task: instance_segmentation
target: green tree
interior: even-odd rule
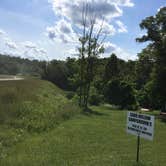
[[[119,72],[118,60],[117,56],[114,54],[112,54],[108,60],[108,62],[105,67],[104,76],[104,82],[109,82],[107,81],[111,80],[115,78],[118,78],[119,76],[120,70]]]
[[[133,87],[128,83],[117,79],[115,80],[109,81],[106,86],[104,91],[104,95],[105,95],[107,101],[111,104],[117,105],[121,107],[123,110],[124,108],[131,109],[136,109],[137,105],[136,101],[135,94]]]
[[[47,75],[45,75],[44,79],[46,79],[54,83],[58,86],[63,89],[67,89],[68,87],[68,69],[65,64],[64,62],[60,61],[58,61],[54,60],[50,62],[47,68]]]
[[[153,86],[156,93],[157,99],[160,104],[159,108],[165,107],[166,97],[166,53],[166,7],[162,7],[155,16],[152,16],[148,17],[142,21],[140,25],[141,29],[143,29],[147,30],[147,34],[142,36],[141,38],[137,38],[136,41],[141,42],[145,42],[149,41],[150,43],[151,49],[155,52],[154,56],[155,56],[154,68],[152,77],[154,85],[155,86]]]
[[[78,89],[79,85],[79,79],[78,75],[79,67],[78,61],[74,58],[69,58],[69,57],[67,58],[65,63],[68,70],[68,79],[67,77],[68,81],[68,90],[72,91],[76,91]]]
[[[154,53],[154,51],[153,53],[150,47],[146,47],[148,48],[143,49],[141,53],[138,54],[139,58],[137,62],[136,63],[136,85],[138,90],[144,87],[147,82],[150,81],[151,77],[151,74],[153,69],[154,63],[155,61],[153,57]]]
[[[101,37],[103,36],[101,35],[102,31],[102,27],[103,25],[102,24],[97,32],[95,30],[96,18],[96,14],[92,12],[91,14],[91,7],[88,3],[84,5],[83,4],[82,21],[82,26],[83,32],[81,37],[79,38],[80,44],[79,52],[80,52],[79,56],[80,68],[80,73],[79,71],[80,79],[80,85],[79,98],[80,96],[79,105],[81,106],[85,109],[83,110],[89,110],[87,109],[88,105],[88,102],[90,94],[90,90],[92,82],[94,78],[94,74],[95,62],[96,59],[99,55],[100,54],[104,52],[103,43],[105,37]]]

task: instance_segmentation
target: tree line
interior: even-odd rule
[[[144,19],[140,24],[140,28],[146,30],[146,34],[141,37],[136,39],[137,42],[149,42],[148,46],[138,54],[138,60],[132,61],[125,61],[118,58],[114,53],[108,58],[101,59],[97,57],[105,51],[101,39],[104,35],[101,33],[102,29],[102,24],[98,32],[94,31],[95,21],[95,15],[91,14],[88,18],[89,6],[85,5],[83,8],[82,19],[82,35],[79,39],[80,43],[79,52],[79,59],[74,59],[68,58],[65,63],[68,69],[70,74],[64,74],[66,72],[62,72],[66,79],[65,83],[69,85],[64,86],[69,90],[76,91],[79,98],[79,102],[80,106],[86,109],[88,102],[91,104],[98,104],[101,102],[106,102],[117,105],[121,108],[136,109],[140,106],[141,107],[166,110],[166,39],[166,7],[162,7],[155,16],[151,16]]]
[[[40,62],[37,60],[33,60],[25,59],[18,57],[12,57],[8,55],[6,55],[0,54],[0,74],[7,75],[26,75],[37,76],[41,76],[42,73],[45,65],[45,62]]]

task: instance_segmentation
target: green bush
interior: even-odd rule
[[[149,97],[149,93],[148,90],[143,87],[142,89],[137,92],[137,99],[141,107],[146,108],[150,108],[151,106]]]
[[[107,102],[111,103],[110,104],[118,105],[122,108],[120,109],[137,109],[138,107],[138,105],[136,101],[135,92],[133,88],[129,83],[119,80],[114,80],[109,82],[108,82],[104,90],[104,94],[106,98]]]
[[[98,105],[103,102],[104,98],[103,95],[99,94],[99,92],[97,92],[97,89],[93,87],[92,86],[90,93],[89,100],[89,104],[92,105]]]
[[[140,90],[138,91],[137,95],[137,99],[141,107],[143,107],[151,109],[151,108],[156,109],[162,109],[162,106],[163,100],[160,95],[158,95],[156,84],[154,80],[147,82],[144,87]],[[164,106],[165,108],[165,105]]]

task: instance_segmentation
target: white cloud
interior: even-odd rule
[[[82,14],[83,8],[85,5],[85,1],[83,0],[73,0],[71,3],[71,0],[50,0],[51,4],[52,2],[53,9],[56,15],[66,18],[75,24],[82,24]],[[103,18],[104,15],[105,19],[109,20],[111,19],[122,15],[122,9],[120,8],[120,4],[123,4],[119,1],[118,3],[114,2],[111,1],[113,0],[87,0],[87,4],[91,7],[88,8],[87,17],[89,18],[93,15],[95,14],[95,17],[100,20]]]
[[[5,35],[6,34],[5,31],[4,32],[1,28],[0,31],[0,35]]]
[[[114,26],[110,24],[106,21],[104,21],[98,20],[96,23],[95,29],[94,29],[97,33],[101,27],[102,25],[102,34],[107,34],[107,36],[111,36],[116,34],[116,30]]]
[[[68,50],[65,52],[65,55],[74,57],[78,57],[79,53],[77,49],[78,48],[72,48]]]
[[[106,54],[110,54],[110,53],[114,52],[117,47],[116,45],[110,42],[105,42],[104,44],[105,52]]]
[[[56,32],[55,27],[47,27],[46,29],[48,37],[52,40],[54,40],[56,37]]]
[[[42,54],[47,55],[47,53],[46,49],[42,48],[41,48],[36,51],[40,52]]]
[[[157,11],[157,12],[161,11],[159,10],[166,6],[166,3],[164,7],[163,5],[158,8]]]
[[[13,49],[17,49],[17,46],[15,42],[11,41],[6,41],[6,43],[5,43],[8,48]]]
[[[114,44],[110,42],[106,42],[104,43],[105,51],[106,56],[109,56],[113,53],[115,53],[117,56],[118,57],[125,60],[132,60],[136,59],[137,56],[134,54],[130,53],[127,51]]]
[[[39,43],[27,41],[26,42],[10,40],[12,41],[6,45],[4,39],[4,46],[2,47],[1,41],[3,37],[6,33],[2,30],[0,30],[0,51],[2,50],[11,53],[16,51],[15,55],[19,55],[25,57],[29,57],[36,56],[37,59],[41,54],[43,57],[48,54],[50,58],[56,58],[52,56],[56,56],[58,58],[65,59],[65,56],[69,54],[74,55],[77,53],[76,47],[78,40],[79,33],[82,32],[80,28],[80,24],[82,23],[82,10],[83,6],[87,1],[91,6],[88,12],[88,18],[96,13],[96,20],[95,31],[97,32],[100,27],[103,18],[104,16],[103,29],[103,33],[107,33],[107,39],[113,35],[127,31],[127,27],[122,23],[118,25],[117,21],[119,20],[119,17],[123,15],[123,7],[133,7],[134,3],[130,0],[71,0],[48,0],[52,6],[52,8],[56,16],[56,22],[46,28],[47,34],[47,38],[42,36],[41,42]],[[112,49],[117,50],[118,45],[115,47],[112,43]],[[8,48],[13,45],[15,49]],[[30,20],[32,20],[28,18],[23,20]],[[50,40],[48,40],[48,36]],[[39,1],[41,0],[36,0]]]
[[[51,1],[53,8],[54,13],[61,18],[64,18],[69,21],[72,26],[73,24],[78,27],[81,25],[82,25],[82,12],[84,7],[85,9],[85,1],[83,0],[73,0],[72,2],[69,0],[50,0],[50,3]],[[123,12],[122,10],[117,3],[113,3],[109,0],[105,1],[106,0],[87,0],[88,7],[87,16],[87,17],[89,21],[91,17],[95,16],[96,20],[96,24],[97,26],[104,16],[104,19],[108,21],[106,22],[109,24],[108,20],[109,21],[113,18],[121,16]],[[89,22],[87,21],[86,23],[88,26]],[[51,34],[52,36],[52,33]]]
[[[26,41],[21,43],[23,45],[24,49],[24,56],[30,58],[31,60],[33,56],[33,59],[37,58],[38,59],[48,59],[47,57],[47,53],[46,49],[42,48],[38,46],[34,43],[30,41]]]
[[[55,26],[49,27],[47,27],[47,34],[50,39],[55,40],[59,40],[65,43],[72,42],[76,42],[77,40],[77,36],[73,29],[72,28],[71,24],[65,20],[63,19],[61,20],[57,22],[56,22]]]
[[[121,6],[132,7],[134,6],[134,3],[130,1],[132,0],[111,0],[111,1],[116,3]]]
[[[66,52],[73,55],[77,54],[75,52],[76,45],[78,44],[78,37],[82,31],[81,32],[82,18],[82,13],[84,8],[85,10],[85,5],[88,5],[87,14],[87,20],[89,20],[93,17],[97,18],[96,19],[94,30],[96,33],[99,30],[101,25],[103,25],[102,34],[106,34],[107,35],[107,39],[109,42],[109,37],[118,33],[125,33],[127,32],[127,28],[121,21],[117,20],[117,18],[123,15],[123,7],[133,7],[134,3],[130,0],[75,0],[47,0],[52,4],[52,8],[55,14],[58,19],[55,24],[54,26],[47,27],[46,32],[47,30],[47,36],[54,41],[61,41],[61,43],[65,43],[69,44],[70,42],[71,46],[64,52]],[[113,45],[109,44],[109,46],[106,50],[107,54],[109,51],[109,53],[114,50],[115,52],[119,54],[123,52],[118,46]],[[127,54],[123,53],[123,55],[128,56]],[[88,21],[86,23],[88,26]]]
[[[101,15],[105,15],[105,17],[109,19],[112,18],[122,15],[122,11],[121,7],[125,6],[129,7],[133,7],[134,5],[135,4],[130,1],[132,0],[86,0],[88,1],[82,0],[49,0],[50,3],[52,3],[53,9],[56,15],[63,16],[70,19],[71,20],[75,22],[73,23],[79,23],[81,18],[82,18],[82,13],[83,5],[86,3],[91,6],[91,9],[89,10],[89,14],[96,13],[98,18],[101,18]]]
[[[88,6],[87,13],[87,20],[91,20],[92,16],[96,18],[96,26],[99,26],[99,23],[101,23],[103,19],[105,20],[103,26],[104,31],[109,34],[114,35],[115,33],[115,29],[112,24],[114,17],[114,19],[120,16],[122,16],[123,12],[122,8],[125,6],[130,7],[134,6],[134,4],[130,1],[132,0],[87,0],[85,3],[85,0],[72,0],[72,3],[71,0],[50,0],[48,1],[52,4],[53,10],[56,16],[59,16],[60,20],[61,21],[58,21],[54,27],[49,27],[48,26],[47,31],[49,31],[49,35],[48,35],[51,39],[58,38],[57,34],[59,31],[58,27],[61,26],[61,32],[66,33],[70,33],[76,29],[72,29],[73,25],[79,28],[81,24],[82,26],[82,13],[85,8],[86,4]],[[118,21],[117,23],[119,27],[118,33],[119,32],[125,32],[127,31],[126,27],[122,22]],[[66,42],[65,38],[67,38],[62,34],[58,36]],[[88,21],[85,23],[88,24]]]
[[[29,47],[25,49],[24,50],[23,54],[24,58],[34,59],[47,60],[49,59],[47,55],[47,51],[43,48],[35,47],[31,48]]]
[[[36,44],[33,43],[29,41],[26,41],[22,43],[24,47],[28,48],[29,49],[35,49],[37,47]]]
[[[118,26],[118,32],[120,33],[124,33],[128,32],[127,29],[127,28],[121,21],[117,20],[116,23]]]
[[[21,42],[15,41],[4,31],[0,30],[0,34],[2,37],[0,39],[0,53],[2,53],[13,56],[19,56],[24,58],[35,59],[43,59],[48,60],[47,55],[47,50],[42,47],[41,48],[41,44],[37,44],[30,41]]]

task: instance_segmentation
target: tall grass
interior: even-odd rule
[[[0,82],[0,149],[5,149],[9,146],[21,140],[25,135],[25,133],[33,132],[37,132],[37,133],[46,131],[51,129],[55,127],[55,126],[63,121],[72,117],[79,112],[79,108],[75,104],[70,102],[65,96],[65,92],[58,88],[53,84],[46,81],[42,81],[37,79],[27,79],[29,80],[11,81],[6,81]],[[0,150],[1,158],[3,153],[1,152],[4,150]]]

